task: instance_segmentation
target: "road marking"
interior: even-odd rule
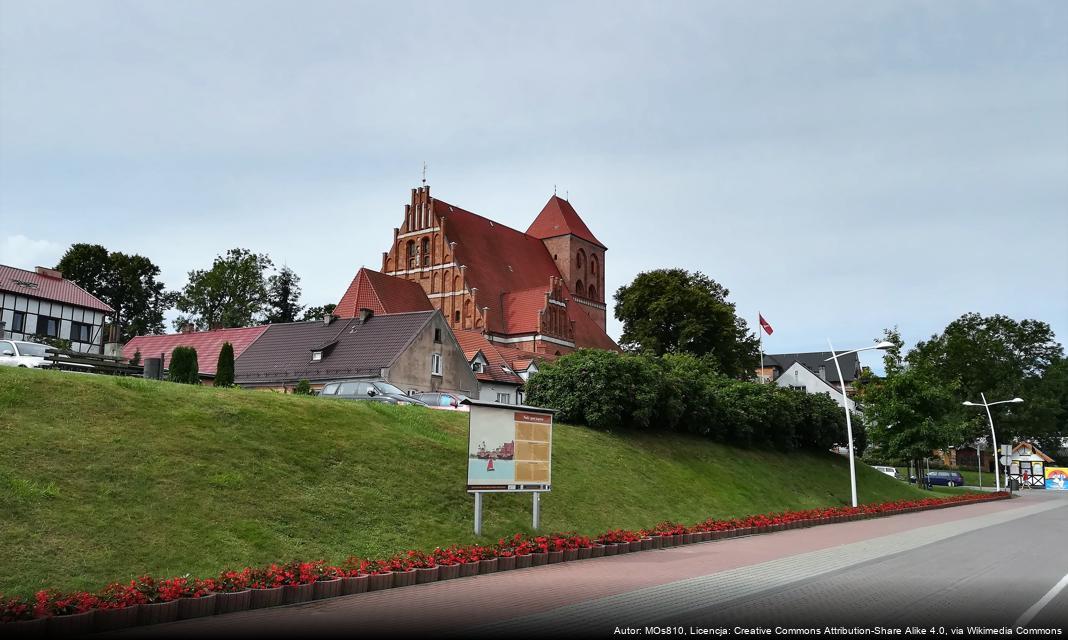
[[[1027,625],[1056,595],[1068,585],[1068,574],[1067,574],[1040,599],[1026,611],[1015,622],[1014,627],[1019,627]]]
[[[1046,502],[934,525],[778,559],[564,606],[464,630],[465,635],[495,635],[502,631],[521,634],[593,634],[619,626],[641,626],[651,620],[661,620],[684,615],[692,611],[726,603],[898,553],[911,550],[976,530],[1009,522],[1024,517],[1064,507],[1056,502]]]

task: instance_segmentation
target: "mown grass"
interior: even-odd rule
[[[340,560],[348,555],[379,556],[409,549],[472,541],[472,498],[465,491],[467,414],[239,390],[189,387],[162,382],[0,368],[0,593],[26,593],[43,587],[90,588],[140,575],[213,575],[221,569],[298,558]],[[636,528],[667,520],[694,522],[704,519],[846,503],[850,495],[846,459],[829,453],[781,453],[738,449],[683,435],[608,433],[558,424],[554,432],[553,491],[542,499],[543,530],[597,532],[619,527]],[[530,495],[487,495],[483,541],[530,528]],[[859,464],[858,477],[862,502],[929,495]]]

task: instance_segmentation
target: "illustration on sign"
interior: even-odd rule
[[[1068,490],[1068,468],[1058,467],[1047,467],[1045,470],[1045,488],[1048,490]]]
[[[552,413],[525,407],[506,406],[469,402],[468,491],[548,491],[551,484],[551,455]]]

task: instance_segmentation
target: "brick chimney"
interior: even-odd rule
[[[37,266],[34,271],[39,275],[46,277],[57,279],[62,279],[63,277],[62,272],[47,267]]]
[[[192,323],[186,322],[180,328],[180,333],[185,334],[190,334],[195,332],[195,327]]]
[[[368,321],[373,315],[373,310],[369,308],[360,308],[358,315],[358,324],[362,325]]]

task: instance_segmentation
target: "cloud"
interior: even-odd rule
[[[55,264],[62,255],[62,246],[48,240],[35,240],[20,234],[7,236],[0,245],[0,264],[26,269],[31,269],[36,266],[50,266]]]

